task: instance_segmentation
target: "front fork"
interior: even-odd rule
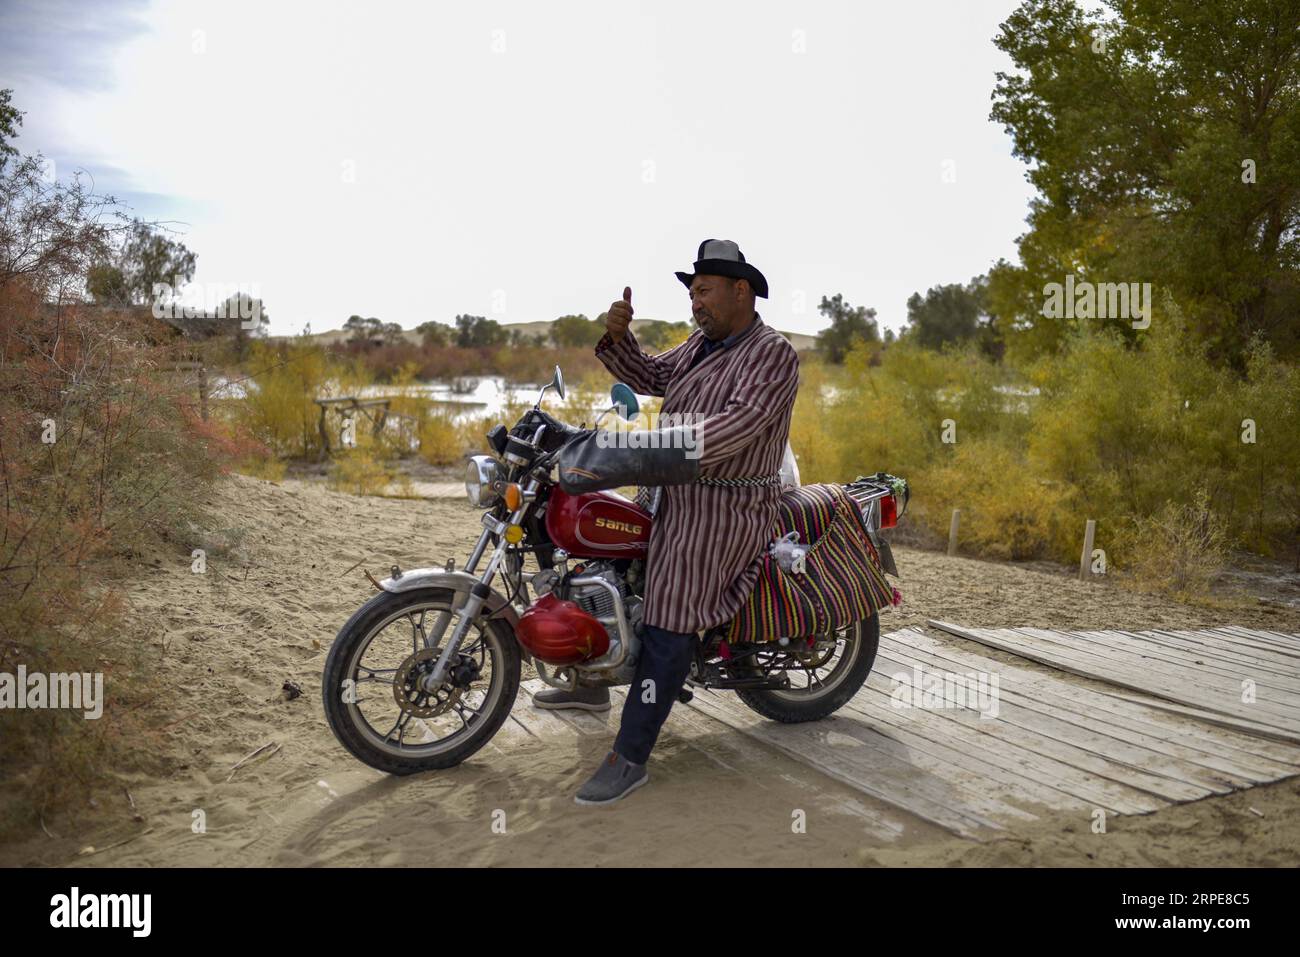
[[[441,688],[448,670],[473,622],[478,616],[486,599],[492,594],[490,585],[504,558],[508,543],[504,532],[508,526],[520,524],[526,511],[533,500],[539,483],[533,478],[524,489],[519,506],[506,521],[497,521],[491,518],[489,513],[484,513],[483,520],[485,527],[465,567],[465,571],[473,574],[494,532],[498,541],[485,570],[471,590],[465,604],[459,609],[461,616],[434,667],[420,682],[423,690],[432,694]],[[435,635],[425,641],[435,647],[447,620],[440,619],[434,626]]]

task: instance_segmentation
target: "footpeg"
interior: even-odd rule
[[[685,704],[693,700],[694,694],[690,689],[683,688],[678,694],[677,698],[678,702]]]

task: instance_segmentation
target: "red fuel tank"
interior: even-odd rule
[[[646,511],[623,496],[611,491],[602,491],[571,495],[555,486],[549,496],[545,520],[547,532],[553,543],[576,558],[644,558],[647,552],[652,518]]]

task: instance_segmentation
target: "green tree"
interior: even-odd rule
[[[544,333],[528,334],[517,328],[505,327],[507,332],[507,344],[512,348],[528,348],[547,347],[553,345],[549,334]]]
[[[574,347],[593,346],[603,333],[603,325],[593,320],[588,319],[584,314],[562,316],[552,322],[550,330],[551,342],[558,347]]]
[[[0,93],[0,169],[2,169],[9,157],[18,155],[17,149],[10,142],[17,137],[17,127],[21,126],[23,113],[11,105],[12,89],[2,89]]]
[[[96,302],[113,305],[144,305],[158,300],[169,301],[175,298],[181,286],[193,278],[197,257],[180,242],[162,234],[157,225],[133,219],[112,256],[95,264],[88,272],[86,288]]]
[[[101,304],[124,305],[132,302],[132,291],[122,270],[107,262],[100,262],[90,267],[87,273],[86,288],[96,302]]]
[[[224,325],[233,337],[235,358],[239,361],[243,361],[249,353],[249,339],[265,339],[268,333],[270,324],[269,315],[262,300],[240,291],[225,300],[218,311],[218,316],[224,318]]]
[[[635,333],[639,342],[646,348],[656,352],[665,351],[670,345],[684,340],[691,331],[691,324],[684,322],[669,322],[662,320],[644,319],[635,321]]]
[[[479,316],[457,315],[455,319],[456,337],[456,346],[463,348],[492,347],[503,345],[508,341],[508,332],[496,321]]]
[[[453,330],[445,324],[434,321],[428,321],[417,326],[415,331],[420,335],[422,343],[425,347],[438,348],[445,347],[450,343]]]
[[[1019,241],[1021,266],[1005,267],[989,277],[996,308],[1014,306],[1013,330],[1032,336],[1031,352],[1060,348],[1071,321],[1043,317],[1044,286],[1069,274],[1094,282],[1151,282],[1156,296],[1167,290],[1188,317],[1190,330],[1218,360],[1243,365],[1249,340],[1257,333],[1283,356],[1300,355],[1300,144],[1300,5],[1293,0],[1106,0],[1107,11],[1084,12],[1075,0],[1027,0],[1003,23],[994,43],[1014,62],[1018,72],[998,74],[991,117],[1005,126],[1038,194],[1030,205],[1029,230]],[[1128,321],[1109,322],[1131,341],[1137,336]]]
[[[878,343],[880,339],[875,309],[866,307],[851,307],[838,292],[833,298],[822,297],[818,311],[832,322],[830,327],[818,333],[817,350],[831,363],[840,364],[855,343],[860,341]]]
[[[382,339],[382,323],[378,318],[372,317],[364,318],[358,315],[354,314],[344,323],[343,330],[349,333],[349,342],[356,343],[372,344]]]
[[[907,300],[908,326],[903,332],[913,341],[924,348],[941,349],[946,345],[976,342],[986,354],[996,357],[1000,355],[996,329],[988,308],[988,279],[979,275],[966,284],[950,284],[931,287],[923,297],[916,292]]]

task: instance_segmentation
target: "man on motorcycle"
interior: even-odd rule
[[[633,314],[629,287],[605,314],[606,331],[594,351],[611,373],[642,394],[663,397],[661,415],[692,417],[691,442],[661,441],[607,449],[591,435],[575,444],[560,464],[560,484],[580,488],[595,475],[603,488],[626,484],[663,486],[648,546],[640,653],[613,748],[575,797],[579,804],[603,804],[616,801],[648,781],[646,762],[669,711],[683,689],[699,632],[730,620],[755,586],[758,557],[768,543],[780,494],[780,474],[798,382],[798,358],[791,344],[755,312],[756,297],[768,298],[767,281],[730,240],[701,242],[692,273],[675,273],[689,291],[697,329],[681,344],[656,357],[644,353],[629,327]],[[573,693],[550,689],[534,696],[539,707],[609,710],[609,689],[579,686]]]

